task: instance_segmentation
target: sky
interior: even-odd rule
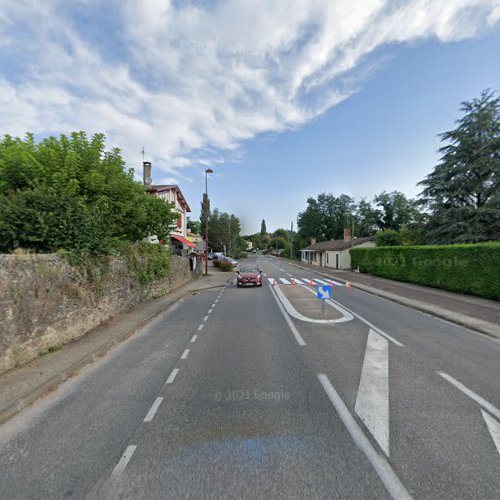
[[[240,217],[245,235],[259,231],[262,218],[270,230],[295,224],[297,213],[305,209],[307,198],[325,192],[349,194],[358,200],[396,189],[414,198],[419,192],[418,184],[438,162],[439,133],[452,129],[460,114],[460,102],[477,97],[484,88],[500,91],[500,0],[144,0],[43,0],[0,0],[0,133],[22,137],[30,131],[38,138],[79,130],[106,133],[109,148],[119,146],[129,167],[135,168],[138,181],[142,178],[142,147],[153,166],[153,183],[178,183],[191,207],[193,220],[198,218],[206,168],[210,167],[209,192],[212,206]]]

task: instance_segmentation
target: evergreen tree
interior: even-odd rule
[[[265,220],[263,218],[261,225],[261,229],[260,233],[261,237],[263,237],[267,235],[267,232]]]
[[[500,240],[500,98],[488,90],[482,92],[480,97],[469,101],[463,102],[461,108],[464,114],[457,122],[457,128],[440,135],[442,141],[449,143],[439,149],[441,161],[427,177],[419,183],[423,188],[420,203],[430,211],[427,232],[427,240],[432,243],[455,243]]]

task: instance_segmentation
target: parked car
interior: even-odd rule
[[[246,264],[241,267],[237,272],[237,287],[240,287],[250,285],[261,287],[263,278],[261,269],[254,265]]]
[[[214,258],[214,253],[210,252],[208,254],[208,260],[213,260]]]
[[[224,257],[224,254],[221,252],[215,252],[211,255],[213,255],[213,260],[218,260]]]
[[[232,266],[235,267],[238,265],[238,261],[235,260],[230,257],[222,255],[221,260],[224,260],[230,263],[231,263]]]

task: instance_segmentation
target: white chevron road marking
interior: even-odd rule
[[[370,328],[368,337],[356,403],[355,410],[371,433],[386,455],[389,456],[389,379],[388,375],[389,361],[389,341]]]

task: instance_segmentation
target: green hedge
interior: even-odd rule
[[[489,243],[444,245],[379,247],[354,249],[350,250],[352,267],[364,273],[369,273],[386,278],[439,288],[457,292],[480,296],[500,301],[500,242]]]

